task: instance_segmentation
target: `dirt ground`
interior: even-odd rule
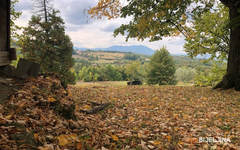
[[[21,82],[22,84],[22,80],[11,78],[12,79],[0,78],[0,104],[3,104],[5,100],[6,100],[12,95],[20,89],[22,85]]]

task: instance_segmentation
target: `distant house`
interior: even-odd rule
[[[16,51],[14,48],[10,48],[10,0],[0,0],[0,66],[3,66],[11,64],[11,60],[16,60]]]

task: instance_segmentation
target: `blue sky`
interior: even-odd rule
[[[167,37],[160,41],[153,42],[149,42],[147,39],[142,42],[135,39],[131,39],[127,42],[125,42],[125,37],[120,35],[115,38],[113,36],[113,31],[122,24],[127,24],[131,19],[131,17],[125,18],[119,18],[110,20],[106,19],[100,20],[92,19],[84,13],[84,10],[88,9],[88,8],[96,5],[98,1],[96,0],[52,0],[53,8],[59,10],[61,16],[64,20],[66,28],[66,32],[70,37],[75,47],[100,48],[98,47],[104,48],[116,45],[128,46],[133,45],[144,45],[154,50],[158,49],[163,46],[167,46],[167,48],[172,54],[181,53],[185,53],[183,50],[184,38],[176,37]],[[23,13],[21,17],[16,21],[16,24],[22,26],[27,26],[32,14],[32,0],[19,0],[19,3],[15,7],[16,11],[22,11]],[[124,6],[126,4],[126,0],[120,0]]]

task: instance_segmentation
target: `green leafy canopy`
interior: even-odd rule
[[[11,30],[10,28],[11,34],[11,42],[15,42],[14,38],[15,39],[19,37],[19,33],[18,35],[17,31],[23,28],[15,24],[15,22],[22,14],[22,12],[19,12],[15,11],[14,6],[15,8],[15,4],[19,2],[18,0],[12,0],[11,2],[10,15],[11,13],[10,22],[10,26]]]
[[[201,14],[209,10],[214,6],[215,0],[204,1],[200,0],[186,0],[182,1],[170,0],[160,0],[162,1],[154,0],[128,0],[129,4],[121,9],[121,17],[125,18],[128,16],[133,16],[133,20],[128,23],[130,24],[123,24],[118,28],[114,32],[114,37],[120,34],[124,35],[126,31],[127,33],[126,42],[130,38],[137,38],[143,40],[147,38],[151,41],[156,41],[161,40],[163,36],[178,35],[181,33],[187,37],[188,35],[187,31],[185,30],[186,24],[191,18],[192,15]]]
[[[207,12],[202,14],[201,16],[197,15],[193,17],[192,24],[191,28],[187,28],[191,36],[185,39],[186,42],[184,46],[185,50],[190,57],[192,58],[198,55],[199,54],[211,54],[210,60],[216,57],[219,59],[226,60],[229,52],[230,40],[230,32],[229,21],[228,8],[221,4],[219,4],[216,9]]]

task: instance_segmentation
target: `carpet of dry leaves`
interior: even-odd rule
[[[69,86],[67,94],[63,88],[53,91],[51,89],[53,83],[60,84],[59,80],[51,77],[45,78],[40,77],[37,79],[28,79],[24,87],[9,99],[4,105],[0,105],[0,124],[4,124],[12,122],[17,122],[25,126],[27,131],[33,134],[39,150],[82,149],[100,150],[127,149],[145,150],[158,149],[228,149],[235,150],[240,149],[240,93],[233,90],[219,91],[208,88],[195,87],[157,86]],[[39,101],[51,103],[59,99],[63,105],[75,104],[76,108],[75,110],[76,120],[66,120],[47,105],[43,108],[36,105]],[[11,127],[6,127],[0,126],[0,149],[20,149],[18,145],[9,137],[10,134],[22,132]],[[107,108],[95,114],[84,114],[79,110],[89,110],[96,106],[92,102],[100,104],[107,103],[112,103]],[[221,143],[223,142],[199,142],[199,137],[212,137],[216,139],[220,137],[230,138],[231,142]]]

